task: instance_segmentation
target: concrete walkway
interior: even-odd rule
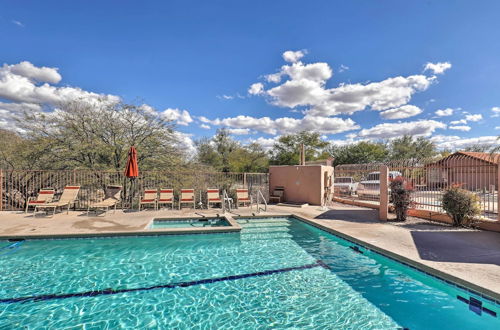
[[[500,233],[455,228],[422,220],[412,219],[405,223],[382,223],[377,220],[377,211],[365,208],[341,204],[335,204],[330,210],[322,211],[318,206],[310,206],[302,208],[270,206],[267,211],[260,214],[294,214],[336,233],[349,236],[392,256],[400,256],[406,261],[438,275],[448,278],[482,292],[500,300]],[[214,215],[222,210],[192,210],[186,209],[181,211],[164,210],[158,211],[126,212],[120,211],[104,216],[88,216],[83,212],[72,212],[68,215],[58,214],[52,218],[41,215],[36,217],[19,212],[0,212],[0,237],[37,234],[44,235],[97,233],[130,232],[143,232],[154,217],[168,217]],[[233,215],[251,215],[255,211],[248,208],[237,209]]]

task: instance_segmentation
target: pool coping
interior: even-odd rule
[[[176,228],[163,228],[153,229],[149,227],[155,218],[152,218],[141,231],[117,231],[99,232],[77,233],[45,234],[28,234],[6,235],[0,235],[0,240],[14,240],[29,239],[33,240],[38,239],[59,239],[82,238],[107,237],[134,236],[148,236],[171,235],[207,234],[222,233],[235,233],[241,231],[241,226],[230,216],[226,215],[222,215],[218,217],[198,217],[201,218],[224,218],[229,224],[229,226],[209,227]],[[197,217],[187,216],[178,216],[171,219],[172,221],[182,219],[192,219]]]

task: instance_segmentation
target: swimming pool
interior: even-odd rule
[[[277,328],[392,329],[406,327],[412,329],[499,329],[499,319],[483,311],[479,315],[470,310],[470,306],[458,299],[457,295],[469,300],[470,294],[361,247],[356,251],[349,242],[292,218],[262,218],[258,219],[238,219],[242,233],[83,239],[35,240],[20,242],[0,241],[0,324],[7,328],[27,328],[85,326],[93,328],[220,328],[229,329]],[[498,305],[481,299],[485,308],[498,313]]]
[[[225,218],[219,217],[206,217],[204,218],[181,218],[177,219],[157,218],[154,219],[150,226],[151,229],[170,228],[182,228],[205,227],[226,227],[231,225]]]

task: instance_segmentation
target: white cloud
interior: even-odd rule
[[[272,149],[278,140],[280,136],[274,136],[276,137],[268,138],[260,137],[256,139],[248,139],[244,142],[248,143],[246,144],[257,143],[262,146],[264,150],[268,151]]]
[[[225,100],[229,100],[234,99],[234,96],[228,95],[222,94],[224,95],[217,95],[217,98]]]
[[[178,148],[186,152],[185,153],[185,154],[190,155],[194,155],[196,152],[196,147],[194,142],[192,139],[192,134],[183,133],[178,131],[174,131],[174,137],[176,138],[177,142],[176,144]]]
[[[451,108],[447,108],[445,109],[440,109],[435,111],[435,114],[440,117],[449,116],[453,115],[454,110]]]
[[[139,107],[143,110],[150,115],[156,115],[157,113],[156,109],[151,106],[147,104],[143,104]]]
[[[169,108],[164,110],[161,114],[161,116],[167,120],[175,121],[178,125],[187,126],[192,122],[194,121],[187,110],[182,110]]]
[[[495,129],[496,130],[500,130],[500,126],[496,126]]]
[[[315,67],[315,77],[288,80],[284,83],[261,93],[270,97],[273,104],[279,106],[293,108],[297,106],[309,106],[307,113],[320,116],[329,116],[344,113],[348,114],[364,110],[369,107],[375,110],[385,110],[402,106],[408,103],[415,92],[426,90],[434,79],[421,75],[391,78],[378,82],[363,84],[345,84],[327,90],[324,86],[327,80],[320,80],[328,77],[330,71],[323,65],[320,70]]]
[[[269,74],[265,76],[265,77],[268,82],[277,83],[279,83],[281,80],[281,76],[282,76],[281,72],[277,72],[279,73]]]
[[[381,116],[386,119],[400,119],[412,117],[422,113],[422,111],[419,107],[412,105],[405,105],[400,107],[387,110],[384,111],[380,113]]]
[[[4,64],[0,71],[5,72],[9,72],[16,75],[22,76],[35,81],[41,82],[45,82],[55,84],[59,82],[62,78],[58,72],[58,68],[40,67],[36,67],[31,63],[27,61],[23,61],[17,64],[11,65]]]
[[[468,121],[475,122],[482,120],[483,118],[481,114],[473,114],[469,115],[466,115],[465,119]]]
[[[449,126],[449,129],[454,130],[464,131],[464,132],[472,130],[470,126],[462,125],[464,126]]]
[[[360,137],[374,139],[385,139],[397,137],[405,135],[420,136],[430,136],[437,129],[444,129],[447,127],[444,123],[432,120],[418,120],[420,121],[392,123],[386,123],[380,124],[368,129],[361,130],[358,135]]]
[[[251,130],[247,128],[229,128],[228,130],[230,134],[239,135],[247,135],[251,133]]]
[[[21,22],[17,20],[12,20],[11,22],[16,25],[21,27],[25,27],[25,25]]]
[[[261,83],[253,83],[248,90],[248,93],[252,95],[258,95],[263,93],[264,85]]]
[[[470,138],[462,138],[458,136],[452,136],[436,135],[430,139],[436,144],[438,148],[443,149],[449,149],[456,150],[463,149],[468,147],[477,145],[489,147],[491,146],[498,145],[499,142],[496,136],[485,136]]]
[[[500,117],[500,107],[494,107],[492,108],[491,109],[491,110],[493,113],[492,117]]]
[[[341,64],[338,70],[339,73],[349,70],[349,67],[343,64]]]
[[[361,128],[351,119],[343,119],[335,117],[322,117],[307,115],[300,119],[285,117],[274,119],[267,117],[256,118],[254,117],[241,115],[239,116],[220,119],[210,120],[204,117],[199,117],[200,121],[230,128],[240,128],[271,134],[286,134],[298,132],[304,130],[317,132],[321,134],[334,134]]]
[[[380,111],[388,110],[408,104],[413,94],[425,90],[436,80],[436,76],[418,75],[391,77],[381,81],[350,84],[342,84],[333,88],[326,88],[327,81],[333,76],[332,70],[328,64],[321,62],[307,64],[289,57],[291,63],[281,67],[279,72],[267,75],[265,79],[271,83],[280,83],[276,86],[272,86],[266,89],[262,83],[256,83],[249,87],[249,94],[260,95],[268,99],[271,104],[296,110],[295,107],[304,107],[303,113],[311,115],[325,117],[341,114],[349,114],[369,108]]]
[[[43,110],[48,111],[53,110],[63,103],[81,99],[91,103],[115,103],[120,101],[119,97],[112,95],[99,94],[90,92],[74,87],[57,87],[52,85],[60,82],[62,78],[57,68],[43,67],[37,67],[28,61],[24,61],[17,64],[10,65],[4,64],[0,68],[0,98],[9,102],[0,102],[0,120],[3,126],[7,127],[16,128],[16,119],[21,118],[23,112],[38,112]]]
[[[441,74],[452,67],[451,63],[447,62],[441,62],[435,63],[427,62],[425,66],[424,71],[430,70],[431,71],[435,74]]]
[[[450,123],[451,125],[466,124],[467,124],[467,121],[464,119],[460,119],[462,120],[458,120],[452,121]]]
[[[282,54],[284,61],[294,63],[300,60],[306,53],[307,55],[307,50],[292,51],[288,50],[290,51],[286,51]]]
[[[71,87],[56,87],[49,84],[59,82],[61,78],[56,68],[36,67],[28,62],[23,62],[13,65],[4,64],[0,69],[0,98],[15,102],[39,104],[49,105],[54,107],[61,103],[79,99],[83,99],[89,102],[117,102],[121,99],[117,96],[111,95],[99,94],[85,91],[79,88]],[[44,82],[42,85],[36,82]]]
[[[210,129],[211,127],[209,125],[205,124],[200,124],[200,127],[204,129]]]

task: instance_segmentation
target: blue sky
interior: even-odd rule
[[[280,135],[304,129],[318,131],[328,140],[339,144],[395,137],[406,133],[430,138],[443,148],[459,148],[478,143],[494,144],[500,132],[500,41],[499,1],[376,1],[354,0],[350,1],[251,1],[3,1],[0,5],[0,103],[0,124],[7,127],[19,113],[20,104],[38,111],[36,104],[51,104],[54,100],[79,95],[94,96],[98,94],[112,95],[129,102],[143,102],[155,108],[163,115],[176,121],[186,143],[203,136],[211,136],[219,126],[229,127],[243,143],[257,140],[268,146]]]

